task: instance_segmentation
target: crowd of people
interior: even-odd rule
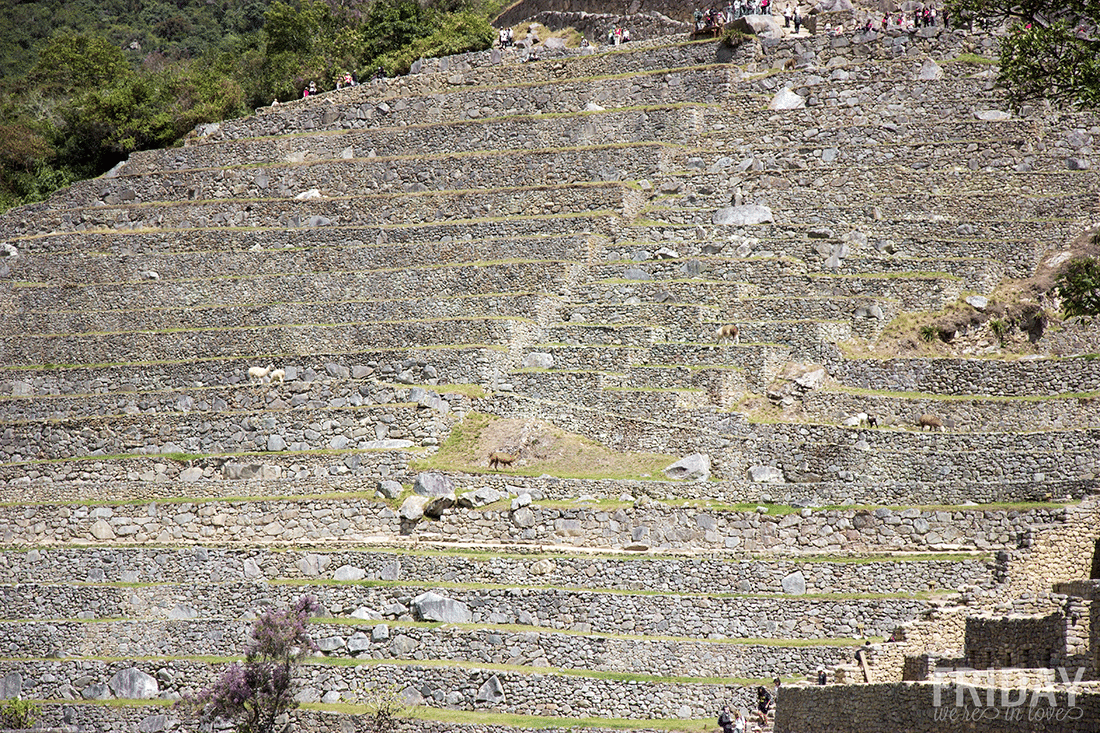
[[[696,8],[693,14],[696,31],[705,31],[717,29],[734,20],[743,16],[749,15],[772,14],[771,0],[728,0],[725,8],[712,6],[706,10]]]

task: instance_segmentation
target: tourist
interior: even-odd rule
[[[732,733],[734,728],[734,719],[730,711],[729,706],[724,706],[717,720],[719,726],[721,727],[722,733]]]
[[[733,728],[733,733],[745,733],[746,725],[746,721],[741,710],[739,708]]]
[[[827,683],[827,676],[825,671],[823,667],[819,667],[817,671],[817,684],[820,686],[825,686]]]
[[[695,30],[699,31],[703,29],[703,25],[702,22],[704,18],[704,12],[697,7],[694,11],[693,15],[695,23]]]
[[[768,725],[768,712],[771,708],[771,693],[761,685],[757,689],[757,716],[760,720],[760,725]]]
[[[784,27],[789,29],[793,16],[793,12],[790,4],[788,4],[784,10],[783,14],[784,18]]]
[[[794,11],[794,15],[793,19],[794,25],[794,30],[796,35],[800,32],[800,28],[802,21],[802,19],[797,7],[796,7]]]

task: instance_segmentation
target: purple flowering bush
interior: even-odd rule
[[[291,610],[269,609],[255,623],[251,632],[251,641],[243,664],[234,663],[227,668],[219,680],[193,697],[182,700],[180,704],[205,719],[218,718],[237,721],[237,733],[274,733],[276,720],[281,714],[299,706],[294,697],[293,667],[317,648],[305,628],[310,616],[320,609],[313,596],[302,596]]]

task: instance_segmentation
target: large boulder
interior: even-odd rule
[[[107,683],[116,698],[123,699],[153,699],[159,694],[159,686],[155,678],[133,667],[129,667],[118,671]]]
[[[712,218],[712,224],[723,226],[748,226],[774,222],[774,217],[770,208],[760,205],[748,204],[746,205],[725,207],[716,211]]]
[[[413,492],[418,495],[429,497],[439,497],[454,493],[454,484],[451,478],[442,474],[436,473],[420,473],[417,476],[413,486]]]
[[[424,510],[431,499],[425,496],[409,495],[402,504],[398,512],[400,517],[405,520],[412,522],[420,520],[424,515]]]
[[[804,108],[806,104],[806,99],[789,89],[781,89],[773,98],[768,106],[769,109],[779,111]]]
[[[710,460],[708,455],[702,454],[693,454],[683,458],[664,469],[664,473],[672,479],[693,480],[706,480],[710,475]]]
[[[771,15],[746,15],[736,19],[728,26],[734,30],[746,34],[767,38],[778,38],[783,34],[778,20],[779,16]]]
[[[749,470],[749,476],[752,481],[758,483],[782,483],[785,481],[783,472],[778,467],[758,465],[752,466]]]
[[[497,705],[503,702],[505,698],[503,687],[497,675],[493,675],[480,686],[475,697],[475,702],[480,703],[486,703],[489,705]]]
[[[466,604],[437,594],[430,591],[413,598],[411,605],[421,621],[437,621],[449,623],[469,623],[472,619],[472,615]]]

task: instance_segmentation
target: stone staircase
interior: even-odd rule
[[[176,713],[156,706],[208,685],[243,646],[251,618],[310,593],[324,609],[310,629],[324,653],[303,668],[299,730],[351,731],[379,689],[395,688],[413,708],[405,730],[486,732],[548,727],[697,730],[727,703],[754,710],[753,688],[779,675],[792,682],[850,660],[861,636],[883,637],[965,590],[995,593],[1004,579],[994,556],[1027,548],[1036,534],[1066,525],[1069,503],[1096,490],[1100,368],[1094,359],[849,359],[837,344],[873,341],[896,315],[944,308],[1024,276],[1092,224],[1100,182],[1094,171],[1067,169],[1081,130],[1100,136],[1096,117],[1072,113],[1004,119],[990,77],[949,63],[982,39],[946,31],[923,39],[886,38],[839,48],[823,37],[748,44],[731,58],[713,42],[661,44],[519,64],[453,59],[445,71],[379,81],[203,128],[183,148],[138,153],[112,173],[0,218],[0,237],[19,253],[3,262],[0,284],[0,679],[44,705],[43,718],[92,730],[165,730]],[[710,481],[672,481],[663,476],[581,479],[478,469],[447,472],[466,507],[415,520],[399,508],[424,465],[478,416],[551,425],[616,450],[710,456]],[[822,365],[830,381],[796,395],[783,414],[744,409],[790,381],[791,363]],[[132,667],[155,680],[157,700],[101,704],[120,693],[109,681]],[[442,623],[418,616],[413,599],[430,590],[464,604],[469,616]],[[773,220],[754,226],[714,225],[714,212],[740,200],[769,207]],[[945,433],[916,433],[915,418],[926,411],[954,418]],[[783,86],[805,94],[804,110],[767,109]],[[740,344],[716,344],[714,330],[727,322],[741,327]],[[283,368],[283,381],[250,381],[249,367]],[[941,79],[919,79],[926,58],[948,69]],[[849,423],[860,411],[880,417],[878,429]]]

